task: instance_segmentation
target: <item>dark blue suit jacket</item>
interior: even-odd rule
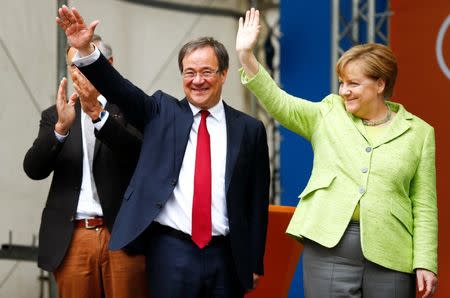
[[[79,68],[83,73],[106,98],[120,107],[128,121],[144,133],[144,138],[141,152],[137,167],[127,190],[113,229],[110,244],[110,249],[119,249],[128,246],[145,231],[161,210],[176,186],[193,120],[193,114],[186,99],[181,101],[159,90],[150,96],[146,94],[123,77],[101,56],[94,64]],[[251,117],[224,104],[227,129],[227,151],[225,187],[230,230],[231,249],[238,275],[245,288],[252,288],[252,273],[263,274],[263,260],[267,227],[270,177],[266,132],[262,122]]]

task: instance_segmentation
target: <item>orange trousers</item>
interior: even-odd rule
[[[75,228],[71,243],[61,265],[57,269],[54,273],[58,289],[58,298],[73,298],[77,297],[96,298],[144,298],[148,297],[148,288],[145,269],[145,257],[142,255],[129,255],[123,251],[110,251],[108,248],[110,234],[106,227],[102,227],[94,229]]]

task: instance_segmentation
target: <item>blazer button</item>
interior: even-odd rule
[[[72,188],[74,189],[72,190],[76,191],[80,191],[80,187],[76,186]]]
[[[176,186],[177,182],[178,181],[174,179],[174,180],[171,181],[171,186]]]
[[[372,150],[372,148],[370,147],[366,147],[365,151],[368,153],[370,153]]]
[[[159,209],[162,209],[163,205],[163,204],[159,202],[154,205]]]

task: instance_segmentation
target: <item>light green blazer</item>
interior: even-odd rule
[[[370,142],[361,120],[346,111],[341,96],[331,94],[319,102],[313,102],[291,96],[279,88],[260,64],[259,72],[250,80],[241,69],[241,81],[256,96],[271,115],[285,127],[302,136],[311,142],[314,153],[313,167],[310,179],[306,187],[300,195],[301,199],[287,229],[287,233],[299,239],[306,237],[326,247],[334,247],[340,240],[351,218],[357,203],[360,203],[361,246],[365,258],[384,267],[403,272],[410,272],[419,267],[437,273],[437,212],[435,168],[435,143],[433,127],[407,111],[401,104],[386,101],[392,111],[397,113],[383,136],[374,143]]]

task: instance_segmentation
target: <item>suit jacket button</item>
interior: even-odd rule
[[[163,206],[163,204],[159,202],[155,204],[158,209],[161,209]]]
[[[176,186],[177,182],[175,179],[171,181],[171,186]]]
[[[76,186],[72,188],[74,189],[72,190],[76,191],[80,191],[80,187]]]

